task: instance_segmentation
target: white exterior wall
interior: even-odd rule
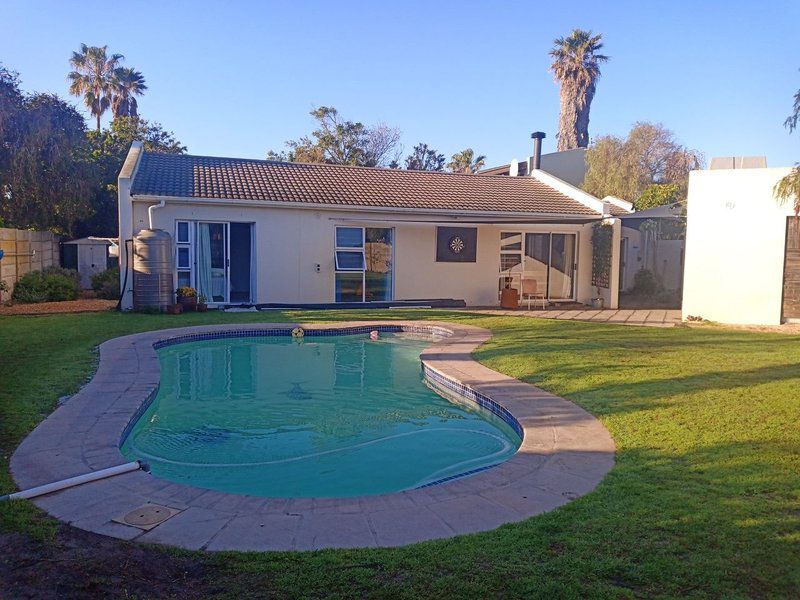
[[[773,195],[773,188],[778,181],[790,172],[789,168],[708,170],[691,172],[689,183],[683,303],[683,317],[696,316],[723,323],[776,325],[780,324],[785,250],[786,217],[793,214],[791,205],[779,206]]]
[[[166,206],[153,211],[154,226],[175,235],[175,220],[199,220],[255,223],[257,273],[256,298],[257,303],[329,303],[334,301],[334,232],[336,226],[360,226],[391,227],[395,228],[394,257],[394,300],[446,298],[464,299],[469,306],[490,306],[498,304],[498,287],[500,252],[500,231],[547,232],[578,233],[577,300],[587,304],[596,291],[591,287],[591,225],[478,225],[477,257],[474,263],[435,263],[436,224],[396,223],[396,219],[415,219],[412,214],[275,207],[207,204],[178,200],[168,201]],[[147,207],[153,203],[135,201],[132,213],[133,234],[148,227]],[[616,292],[606,300],[606,306],[616,306]],[[614,277],[618,280],[618,257],[614,257]],[[449,219],[441,225],[455,226],[460,224]],[[616,234],[618,241],[619,227],[617,223]]]
[[[588,167],[585,156],[587,149],[581,148],[545,154],[541,155],[540,169],[547,172],[564,181],[576,187],[580,188],[583,184]]]

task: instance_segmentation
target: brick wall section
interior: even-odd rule
[[[59,243],[57,236],[49,232],[22,230],[6,228],[0,228],[0,247],[4,252],[4,256],[0,261],[0,279],[7,282],[11,291],[20,277],[29,272],[40,270],[49,266],[60,264]],[[0,301],[4,301],[10,299],[10,292],[1,294]]]

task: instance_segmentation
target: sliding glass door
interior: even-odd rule
[[[529,290],[535,287],[537,292],[545,294],[546,298],[553,300],[573,300],[575,296],[575,278],[577,234],[547,233],[501,232],[500,288],[508,286],[521,291],[523,280],[535,281],[535,286],[525,286]]]
[[[250,303],[254,301],[255,259],[253,223],[206,222],[178,221],[176,225],[176,265],[178,286],[193,286],[207,303]]]

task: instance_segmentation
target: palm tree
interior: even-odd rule
[[[142,73],[131,68],[125,67],[119,67],[115,69],[112,84],[112,113],[114,118],[126,116],[133,117],[138,117],[138,105],[135,96],[141,96],[147,88]]]
[[[73,52],[70,63],[74,70],[67,75],[71,82],[69,90],[70,94],[83,97],[86,106],[97,121],[97,130],[100,131],[100,121],[102,114],[110,107],[114,92],[113,82],[118,64],[124,57],[120,54],[107,55],[107,46],[97,47],[89,47],[85,44],[81,44],[80,52]]]
[[[456,173],[474,174],[484,166],[486,156],[482,155],[476,156],[472,148],[468,148],[453,155],[451,162],[447,165],[451,172]]]
[[[590,31],[575,29],[568,37],[555,39],[553,49],[548,53],[554,60],[550,67],[556,80],[560,85],[560,112],[558,142],[558,151],[587,147],[589,140],[588,130],[590,106],[595,93],[597,80],[600,75],[600,64],[607,61],[609,57],[598,53],[603,46],[601,34],[595,35]]]

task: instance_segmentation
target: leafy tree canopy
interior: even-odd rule
[[[424,143],[419,143],[413,149],[412,153],[407,156],[405,160],[405,169],[410,170],[437,171],[443,171],[446,160],[444,154],[441,154]]]
[[[779,181],[774,188],[774,195],[781,205],[791,201],[796,216],[800,215],[800,163],[797,163],[790,173]],[[794,95],[793,111],[784,122],[790,133],[796,129],[800,120],[800,89]]]
[[[117,222],[117,178],[131,145],[135,141],[142,141],[146,151],[176,154],[184,153],[187,149],[175,137],[173,133],[165,130],[161,125],[138,117],[118,117],[113,120],[108,128],[100,132],[92,131],[88,133],[90,148],[90,160],[99,183],[91,198],[92,212],[91,217],[78,224],[76,228],[76,235],[116,235],[118,227]]]
[[[486,157],[483,155],[476,155],[472,148],[468,148],[453,155],[447,166],[451,172],[456,173],[474,174],[484,166]]]
[[[633,202],[635,210],[640,211],[665,205],[675,204],[681,201],[681,185],[676,183],[670,183],[666,184],[652,184],[645,189],[638,199]]]
[[[323,106],[309,112],[317,123],[317,127],[310,135],[286,142],[288,152],[268,151],[267,160],[279,160],[293,162],[322,163],[373,167],[378,166],[387,166],[397,159],[396,155],[401,132],[384,124],[379,124],[369,127],[361,123],[342,119],[336,108]]]
[[[85,123],[82,115],[73,107],[54,95],[48,94],[26,95],[19,90],[18,78],[4,69],[0,76],[2,139],[0,145],[0,217],[7,225],[23,228],[49,229],[60,233],[70,233],[76,221],[87,217],[91,212],[89,197],[96,180],[90,165]]]
[[[27,94],[21,90],[18,74],[0,65],[0,222],[11,227],[47,230],[68,235],[117,235],[117,177],[131,144],[135,140],[142,140],[147,150],[160,152],[181,153],[186,150],[174,136],[159,125],[136,117],[117,117],[106,130],[87,132],[84,117],[72,106],[57,96],[48,94]]]
[[[586,157],[588,169],[583,186],[584,190],[600,198],[610,195],[635,203],[651,184],[677,184],[680,190],[675,196],[677,201],[685,201],[689,171],[702,167],[704,160],[701,153],[687,148],[676,141],[673,133],[662,125],[646,122],[636,122],[626,138],[603,136],[596,139],[587,150]]]

